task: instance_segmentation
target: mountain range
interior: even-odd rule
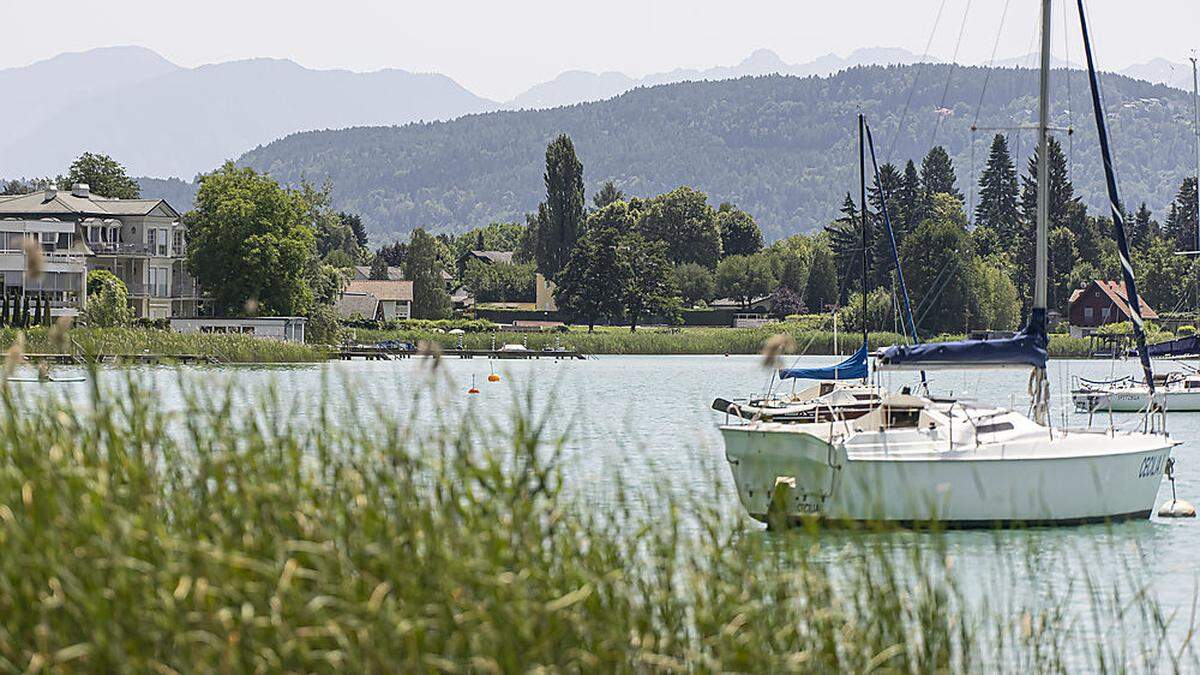
[[[239,161],[287,183],[331,181],[336,206],[360,213],[375,237],[403,236],[415,226],[454,231],[495,221],[521,221],[544,197],[544,148],[557,133],[570,134],[583,165],[588,194],[610,179],[629,196],[652,196],[686,184],[708,193],[714,204],[729,200],[754,216],[769,239],[817,229],[835,217],[845,194],[857,187],[855,116],[861,110],[872,124],[880,162],[918,162],[934,144],[945,146],[952,157],[968,209],[996,128],[1006,130],[1017,167],[1023,172],[1034,145],[1038,73],[1030,69],[921,65],[857,66],[826,77],[768,75],[639,87],[607,100],[541,110],[489,112],[443,122],[298,133],[246,153]],[[1102,78],[1124,198],[1132,210],[1143,200],[1161,217],[1183,178],[1194,172],[1191,93],[1109,73]],[[1061,69],[1052,73],[1051,125],[1075,130],[1061,136],[1076,191],[1096,214],[1107,208],[1085,72]]]
[[[454,119],[468,114],[500,110],[541,109],[607,99],[637,88],[687,81],[711,81],[772,74],[825,77],[854,66],[902,64],[936,61],[899,48],[861,48],[844,57],[830,54],[802,63],[787,63],[771,50],[759,49],[737,64],[703,69],[681,69],[635,77],[617,72],[570,71],[535,86],[504,103],[477,96],[444,75],[389,69],[366,73],[310,69],[287,60],[261,58],[184,68],[142,47],[111,47],[60,55],[31,65],[0,70],[0,90],[5,104],[0,107],[0,176],[32,176],[60,174],[72,159],[85,151],[105,152],[120,160],[134,175],[191,178],[249,150],[295,132]],[[1190,67],[1161,58],[1125,69],[1124,75],[1179,87],[1190,87]],[[1033,64],[1031,56],[996,61],[996,67]]]

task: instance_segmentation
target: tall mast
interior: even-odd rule
[[[1150,411],[1158,407],[1154,397],[1155,391],[1152,368],[1147,349],[1141,306],[1124,226],[1124,212],[1119,195],[1097,70],[1095,64],[1083,0],[1077,0],[1077,5],[1086,60],[1093,107],[1106,182],[1106,188],[1110,203],[1114,233],[1118,251],[1134,335],[1147,387],[1150,394]]]
[[[865,176],[865,146],[864,142],[865,116],[860,112],[858,116],[859,128],[859,157],[860,179],[860,209],[862,244],[862,323],[863,343],[867,345],[868,339],[867,314],[868,286],[868,225]]]
[[[1036,240],[1034,309],[1046,310],[1047,306],[1048,244],[1049,174],[1048,146],[1049,122],[1049,94],[1051,19],[1052,0],[1042,0],[1039,105]]]
[[[1197,190],[1200,194],[1200,85],[1198,87],[1197,64],[1197,57],[1193,55],[1190,59],[1193,67],[1193,94],[1194,124],[1193,129],[1195,138]],[[1197,204],[1197,239],[1196,250],[1200,250],[1200,195],[1198,193]]]

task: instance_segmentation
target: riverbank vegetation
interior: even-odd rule
[[[56,327],[37,327],[21,331],[10,328],[0,329],[0,349],[8,349],[19,341],[23,342],[25,351],[32,353],[67,354],[90,360],[116,356],[134,356],[144,354],[161,355],[168,362],[172,356],[188,356],[208,358],[221,363],[293,363],[322,361],[329,357],[326,349],[309,345],[258,338],[249,335],[227,334],[182,334],[170,330],[132,327],[96,328],[73,328],[66,332],[66,338],[55,337]]]
[[[381,330],[364,328],[349,329],[349,338],[366,345],[393,339],[418,344],[424,341],[437,343],[444,348],[491,349],[509,343],[523,344],[530,349],[562,348],[590,355],[681,355],[759,354],[769,338],[781,333],[790,335],[797,346],[796,354],[834,354],[835,336],[832,330],[815,328],[807,321],[783,321],[756,328],[667,327],[645,328],[632,333],[625,326],[598,326],[591,332],[582,327],[559,331],[522,333],[510,332],[467,332],[463,334],[449,334],[443,330],[410,328]],[[1065,334],[1051,334],[1048,350],[1051,358],[1090,357],[1099,347],[1087,338],[1072,338]],[[861,345],[861,334],[853,331],[839,331],[836,354],[850,354]],[[870,342],[873,349],[906,342],[900,333],[871,331]],[[931,337],[928,341],[942,341],[965,338],[963,334],[944,334]]]
[[[0,391],[0,609],[0,670],[88,672],[476,672],[581,671],[898,672],[1186,670],[1197,666],[1190,646],[1174,639],[1173,624],[1149,593],[1094,583],[1036,583],[1037,593],[1000,580],[967,590],[969,575],[937,532],[895,533],[766,532],[726,508],[720,481],[693,486],[686,499],[663,490],[649,511],[628,482],[600,501],[571,479],[572,463],[529,399],[517,396],[503,426],[468,417],[409,428],[388,410],[357,410],[354,424],[329,424],[329,414],[299,415],[288,401],[266,396],[239,407],[235,391],[185,391],[181,410],[166,411],[151,390],[130,382],[113,391],[96,382],[87,405],[63,399],[18,400],[8,388]],[[1054,572],[997,544],[997,555],[1014,579],[1034,579]]]

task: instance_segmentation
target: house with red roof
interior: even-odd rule
[[[1107,324],[1130,321],[1132,315],[1124,283],[1110,280],[1093,280],[1084,287],[1073,291],[1068,304],[1068,316],[1071,336],[1078,337],[1089,335],[1097,328]],[[1142,297],[1139,302],[1142,318],[1146,320],[1158,319],[1158,315],[1153,308],[1148,305]]]

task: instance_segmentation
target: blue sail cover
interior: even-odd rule
[[[868,347],[865,341],[861,348],[848,358],[837,365],[817,368],[791,368],[779,370],[779,379],[841,380],[862,379],[868,377]]]
[[[910,345],[899,345],[888,347],[877,360],[877,370],[918,370],[1028,367],[1045,368],[1047,360],[1047,339],[1044,309],[1034,309],[1026,326],[1012,338],[992,340],[968,340]]]
[[[1194,336],[1188,336],[1148,346],[1147,351],[1149,356],[1154,357],[1162,357],[1196,355],[1200,353],[1200,337]]]

